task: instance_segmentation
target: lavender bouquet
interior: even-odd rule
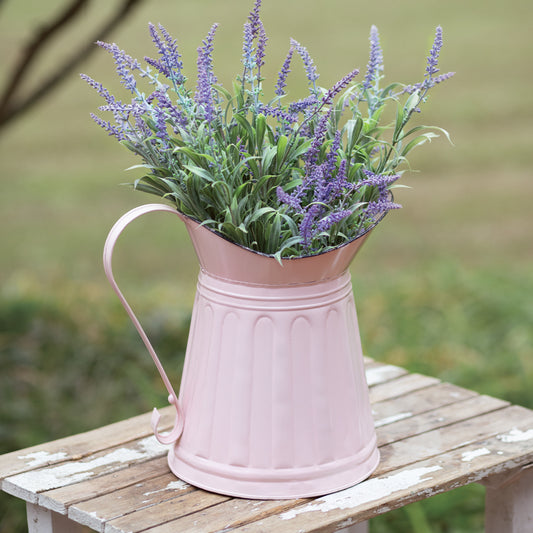
[[[373,26],[370,33],[370,55],[365,75],[360,79],[356,68],[327,90],[319,86],[317,70],[307,49],[293,38],[276,80],[273,99],[263,103],[263,70],[267,37],[260,16],[261,0],[256,0],[244,27],[241,72],[230,91],[219,85],[212,64],[216,23],[198,49],[196,89],[189,87],[176,41],[163,26],[148,25],[158,54],[156,58],[145,57],[145,67],[114,44],[97,43],[113,56],[121,83],[133,95],[128,103],[117,99],[102,85],[88,76],[81,75],[106,101],[99,109],[113,114],[113,123],[92,114],[95,121],[144,161],[133,168],[143,169],[144,175],[132,183],[135,189],[157,195],[173,202],[179,211],[209,227],[231,241],[256,251],[278,257],[299,257],[322,253],[357,238],[378,222],[387,211],[402,207],[393,201],[391,191],[407,163],[406,157],[411,150],[445,131],[440,128],[423,126],[407,127],[412,115],[419,112],[433,86],[451,77],[453,73],[439,74],[438,61],[442,43],[442,29],[438,26],[422,80],[412,85],[393,83],[383,87],[383,57],[377,28]],[[287,82],[292,63],[299,58],[303,63],[308,83],[308,95],[292,101],[287,91]],[[137,78],[147,81],[148,92],[141,91]]]

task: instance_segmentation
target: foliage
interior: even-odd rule
[[[360,82],[353,81],[360,72],[355,68],[328,90],[317,85],[319,75],[308,50],[293,38],[275,86],[275,97],[263,104],[262,74],[267,38],[260,14],[261,0],[256,0],[245,25],[242,58],[243,70],[234,82],[232,92],[219,85],[213,69],[214,36],[218,25],[214,24],[198,49],[196,93],[188,87],[177,42],[162,25],[148,25],[158,53],[157,59],[146,57],[144,67],[115,44],[99,43],[114,59],[121,84],[133,95],[130,103],[121,102],[101,84],[86,75],[81,75],[106,101],[99,109],[113,113],[114,124],[94,115],[94,120],[144,161],[134,168],[143,168],[146,174],[134,182],[134,188],[172,200],[181,212],[199,221],[237,243],[254,250],[281,258],[317,254],[345,243],[363,234],[389,210],[401,207],[392,201],[390,190],[402,173],[400,169],[412,149],[432,139],[443,129],[407,125],[434,86],[453,74],[438,74],[438,60],[442,45],[442,29],[438,26],[428,58],[423,81],[410,85],[392,83],[383,87],[383,57],[377,28],[373,25],[370,35],[370,55],[365,78]],[[288,102],[287,80],[294,57],[299,55],[305,69],[309,90],[307,97]],[[146,94],[139,86],[136,74],[152,86]],[[387,108],[395,108],[395,118],[391,119]]]

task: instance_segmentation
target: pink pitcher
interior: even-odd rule
[[[184,216],[171,207],[159,204],[149,204],[131,210],[118,221],[109,233],[104,250],[104,264],[107,277],[128,313],[153,359],[168,391],[170,403],[176,408],[176,422],[170,434],[160,434],[157,429],[159,416],[155,408],[152,420],[153,431],[160,442],[173,445],[168,454],[169,468],[181,479],[206,490],[238,497],[269,499],[310,497],[330,493],[353,485],[368,477],[377,466],[379,458],[365,375],[349,266],[368,233],[337,249],[316,256],[279,261],[230,242],[211,230]],[[120,233],[135,218],[152,211],[166,211],[178,216],[186,225],[199,260],[200,270],[179,397],[175,393],[143,329],[114,281],[111,265],[113,248]]]

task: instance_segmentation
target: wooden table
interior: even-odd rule
[[[533,469],[529,469],[533,461],[533,411],[418,374],[411,374],[401,368],[366,360],[366,368],[381,455],[380,465],[371,478],[352,488],[323,497],[301,500],[267,501],[237,499],[197,490],[170,474],[166,461],[167,448],[158,444],[151,434],[149,413],[81,434],[0,456],[1,489],[27,502],[29,531],[33,533],[60,533],[85,531],[80,523],[100,532],[202,533],[215,531],[296,533],[300,532],[367,531],[367,520],[388,511],[473,482],[480,482],[486,485],[486,531],[493,533],[527,533],[533,531]],[[161,410],[171,427],[171,407]]]

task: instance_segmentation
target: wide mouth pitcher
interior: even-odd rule
[[[134,209],[124,215],[110,231],[104,250],[104,267],[109,280],[145,344],[169,393],[169,402],[177,409],[174,428],[167,435],[158,432],[159,414],[155,408],[151,424],[157,439],[164,444],[172,444],[168,457],[169,466],[178,477],[198,487],[228,495],[261,499],[295,498],[329,493],[355,484],[369,476],[376,467],[379,459],[365,375],[349,266],[368,236],[369,231],[350,242],[322,254],[281,260],[238,245],[167,205],[149,204]],[[185,222],[200,264],[200,269],[179,396],[175,392],[143,328],[115,282],[111,266],[113,249],[118,237],[128,224],[143,214],[157,211],[170,212]]]

